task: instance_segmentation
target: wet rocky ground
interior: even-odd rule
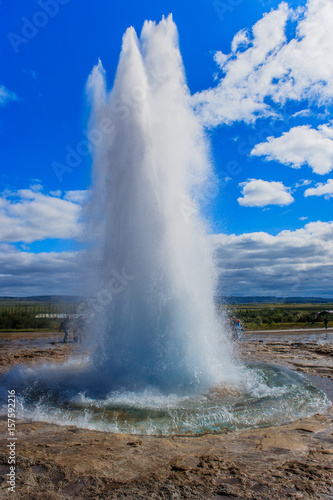
[[[52,362],[63,362],[73,349],[73,342],[62,344],[63,334],[52,332],[24,332],[4,333],[0,332],[0,374],[8,370],[12,366],[16,364],[22,364],[26,365],[45,360]]]
[[[216,435],[208,434],[197,437],[161,437],[112,434],[38,422],[18,421],[16,431],[16,489],[14,495],[7,492],[8,454],[8,430],[5,416],[0,419],[1,444],[0,465],[0,497],[6,498],[51,500],[56,499],[195,499],[199,500],[240,499],[333,499],[333,411],[332,406],[327,412],[280,426],[239,431]],[[332,332],[323,330],[312,334],[308,332],[276,333],[246,333],[240,348],[242,357],[247,360],[286,366],[303,373],[333,398],[333,345]],[[59,334],[8,334],[0,338],[1,352],[0,371],[4,373],[11,365],[19,363],[28,364],[46,360],[54,362],[64,361],[74,344],[61,344]]]

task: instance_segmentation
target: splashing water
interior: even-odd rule
[[[271,367],[245,367],[235,358],[224,317],[218,317],[214,303],[216,275],[205,222],[199,212],[202,187],[213,177],[205,135],[189,103],[190,98],[178,45],[177,29],[170,16],[157,24],[146,21],[139,41],[133,28],[128,29],[125,35],[113,89],[107,93],[104,71],[101,62],[94,68],[88,80],[88,90],[92,105],[89,139],[94,145],[93,183],[90,200],[86,208],[86,231],[91,243],[83,262],[85,292],[91,297],[90,312],[92,318],[85,341],[88,357],[74,357],[61,365],[46,364],[34,368],[14,367],[2,380],[4,388],[16,388],[20,417],[109,431],[161,434],[213,431],[274,424],[309,415],[328,407],[327,397],[296,374]]]
[[[92,201],[88,209],[89,233],[98,249],[93,256],[92,274],[88,279],[90,293],[101,298],[102,305],[94,323],[91,335],[96,342],[96,331],[100,332],[93,361],[108,389],[122,388],[140,390],[149,385],[165,391],[178,391],[207,388],[220,383],[235,383],[239,376],[239,370],[232,358],[232,350],[215,310],[214,297],[216,276],[204,221],[197,210],[195,201],[203,185],[212,175],[205,135],[189,103],[189,95],[178,45],[177,29],[170,16],[159,23],[145,22],[139,41],[133,28],[129,28],[124,36],[118,69],[112,91],[107,94],[104,71],[100,62],[94,69],[88,81],[88,89],[93,105],[91,133],[101,132],[94,154],[94,178]],[[106,134],[100,131],[107,124]]]

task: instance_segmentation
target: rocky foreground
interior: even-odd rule
[[[20,499],[166,499],[216,499],[333,499],[333,407],[325,413],[280,426],[196,437],[166,437],[118,435],[80,429],[75,427],[23,421],[18,421],[16,431],[16,485],[14,494],[7,491],[8,455],[8,439],[7,418],[0,419],[1,444],[0,467],[0,497]],[[296,335],[277,334],[272,336],[246,334],[241,348],[243,358],[287,366],[305,373],[333,399],[333,344],[329,332],[322,331],[310,336],[301,332]],[[0,339],[1,353],[0,371],[4,372],[15,363],[31,363],[47,360],[55,362],[65,360],[72,348],[72,344],[61,344],[56,334],[8,334]]]

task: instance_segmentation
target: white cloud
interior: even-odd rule
[[[220,266],[222,276],[220,294],[261,295],[290,296],[333,296],[333,284],[332,280],[333,264],[333,222],[324,222],[318,221],[306,224],[304,228],[293,231],[283,231],[275,236],[262,232],[250,233],[238,235],[228,235],[220,234],[211,236],[215,249],[217,261]]]
[[[43,191],[43,187],[41,183],[39,182],[37,183],[36,183],[32,185],[30,185],[30,190],[32,190],[34,192],[38,192]]]
[[[267,141],[257,144],[251,152],[251,156],[265,156],[267,160],[274,160],[284,164],[289,165],[293,168],[299,168],[306,163],[312,168],[315,173],[324,175],[330,172],[333,168],[333,128],[331,124],[329,125],[321,125],[318,129],[314,129],[307,125],[295,127],[284,133],[278,138],[268,137]]]
[[[238,49],[241,48],[247,47],[249,45],[250,41],[248,33],[246,30],[241,30],[235,35],[233,39],[231,48],[233,53],[237,52]],[[219,66],[223,66],[226,61],[227,60],[220,59],[216,59],[216,61],[221,65]],[[219,51],[219,54],[223,55],[223,53]]]
[[[45,253],[35,253],[18,250],[14,245],[6,244],[0,244],[0,284],[2,296],[15,296],[48,295],[59,294],[63,295],[78,294],[78,279],[79,254],[76,252],[65,252],[57,253],[53,252]]]
[[[78,204],[54,195],[44,194],[40,191],[43,187],[36,185],[29,189],[22,189],[15,192],[9,191],[5,191],[0,199],[0,241],[5,242],[23,242],[27,243],[48,238],[53,238],[70,239],[78,236],[80,229],[80,223],[79,221],[81,208]],[[75,196],[72,190],[70,196],[72,200]],[[82,193],[80,190],[78,198],[82,197]]]
[[[328,179],[328,180],[325,184],[323,183],[318,183],[315,188],[310,188],[305,191],[304,195],[305,197],[312,196],[324,196],[325,199],[328,200],[333,197],[333,179]]]
[[[216,259],[222,275],[220,294],[292,296],[333,296],[332,274],[333,270],[333,222],[324,222],[319,221],[308,223],[304,228],[294,231],[283,231],[274,236],[264,232],[248,233],[237,235],[218,234],[209,236],[215,248]],[[37,254],[20,250],[10,244],[0,244],[0,286],[2,296],[16,296],[59,294],[77,294],[79,273],[81,262],[79,252],[43,253]]]
[[[281,206],[288,205],[294,201],[294,199],[289,192],[289,188],[285,186],[280,182],[271,181],[271,182],[258,179],[251,179],[243,183],[239,184],[242,188],[242,193],[243,197],[238,198],[238,203],[243,206],[250,207],[263,207],[269,205],[279,205]]]
[[[82,203],[87,200],[88,196],[88,191],[86,190],[73,190],[69,191],[66,191],[65,196],[64,194],[64,199],[72,202],[81,204]]]
[[[293,114],[291,117],[292,118],[302,117],[306,117],[311,115],[311,110],[309,109],[306,109],[302,110]]]
[[[267,98],[279,106],[284,104],[287,100],[306,101],[321,105],[332,101],[333,95],[333,2],[325,0],[309,0],[304,15],[301,8],[294,12],[283,1],[277,9],[266,14],[252,27],[252,33],[248,33],[243,30],[236,34],[233,40],[231,53],[227,55],[217,51],[215,58],[223,75],[219,83],[216,87],[197,93],[192,97],[192,101],[204,124],[209,127],[214,127],[220,124],[243,120],[248,123],[254,121],[259,117],[271,116],[276,114],[275,108],[268,103]],[[287,23],[289,20],[297,22],[295,37],[288,42],[285,35]],[[240,52],[239,47],[246,48]]]
[[[7,89],[4,85],[0,85],[0,106],[4,106],[8,103],[12,101],[17,101],[18,99],[17,95],[13,92]]]
[[[300,180],[300,182],[297,182],[295,185],[295,189],[298,189],[300,187],[307,186],[311,184],[313,182],[310,180]]]
[[[333,296],[332,274],[333,270],[333,222],[324,222],[318,221],[306,224],[304,228],[293,231],[283,231],[274,236],[264,232],[248,233],[237,235],[217,234],[210,237],[215,249],[216,260],[222,276],[219,294],[292,296]],[[20,250],[10,244],[0,244],[0,286],[2,296],[16,296],[59,294],[77,294],[79,273],[81,262],[79,252],[43,253],[37,254]]]
[[[51,191],[48,193],[52,196],[59,197],[61,197],[62,193],[62,191],[61,190],[57,190],[55,191]]]

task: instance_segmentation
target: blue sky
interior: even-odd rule
[[[333,4],[325,0],[293,1],[258,0],[122,2],[75,0],[19,0],[14,3],[2,3],[1,29],[0,126],[1,160],[0,183],[0,294],[9,296],[75,292],[71,285],[80,245],[75,239],[79,222],[80,205],[89,186],[92,158],[86,154],[80,154],[74,169],[56,176],[55,162],[65,164],[68,151],[76,151],[84,139],[89,115],[85,92],[86,81],[94,65],[101,58],[110,87],[115,74],[124,31],[131,25],[140,33],[145,18],[157,21],[171,12],[178,27],[181,50],[194,109],[210,137],[218,190],[208,190],[202,206],[210,222],[220,264],[224,269],[224,291],[238,295],[333,296],[333,229],[332,218],[333,120],[332,109],[333,87]]]

